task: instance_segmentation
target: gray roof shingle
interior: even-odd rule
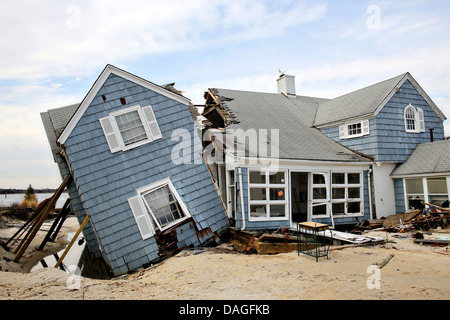
[[[405,76],[407,73],[401,75],[361,89],[355,91],[333,99],[320,103],[316,115],[314,122],[314,125],[318,126],[333,122],[366,115],[373,114],[383,101],[396,86]]]
[[[369,160],[341,145],[326,136],[317,129],[310,126],[317,107],[317,103],[323,100],[309,97],[287,98],[281,94],[254,92],[214,88],[210,89],[221,102],[222,106],[232,115],[234,121],[226,129],[241,129],[245,130],[252,129],[275,129],[279,129],[279,159],[294,159],[324,161],[359,162],[365,162]],[[270,140],[271,148],[277,147]],[[264,157],[266,154],[259,155]]]
[[[442,141],[419,144],[406,161],[395,168],[391,174],[392,177],[410,176],[428,174],[450,174],[450,140],[444,140]]]
[[[73,104],[68,106],[51,109],[46,112],[41,112],[41,118],[43,122],[44,127],[51,149],[53,153],[58,151],[61,149],[57,144],[57,140],[59,136],[71,118],[78,108],[79,104]]]

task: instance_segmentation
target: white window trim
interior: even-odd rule
[[[310,209],[309,215],[311,219],[322,218],[329,218],[331,210],[330,205],[330,181],[329,179],[330,175],[330,171],[323,172],[319,172],[311,172],[310,177],[310,202],[309,211]],[[313,199],[314,191],[315,186],[317,188],[326,188],[326,199]],[[326,205],[326,214],[322,215],[313,215],[313,207],[321,205]],[[314,184],[314,175],[324,175],[325,184]]]
[[[161,231],[166,230],[181,222],[186,220],[192,216],[189,211],[179,195],[171,181],[170,177],[168,177],[153,183],[137,189],[136,188],[137,196],[140,200],[141,205],[146,209],[147,215],[153,224]],[[144,195],[149,193],[165,185],[167,185],[172,193],[176,199],[179,205],[185,216],[180,219],[178,219],[163,227],[159,223],[152,211],[144,199]]]
[[[236,217],[236,196],[235,198],[236,192],[236,179],[235,170],[227,170],[226,173],[226,179],[227,209],[227,213],[229,218],[237,218]],[[233,173],[233,178],[234,182],[235,183],[231,184],[231,173]],[[233,216],[233,210],[235,215],[234,217]],[[234,202],[234,207],[233,205]]]
[[[332,195],[332,188],[345,188],[345,194],[344,199],[331,199],[331,214],[333,214],[332,209],[333,211],[332,204],[339,203],[345,203],[345,213],[340,215],[333,215],[334,218],[355,217],[363,216],[364,214],[363,210],[364,202],[363,174],[364,173],[360,171],[356,172],[346,171],[333,171],[332,174],[337,173],[341,173],[345,175],[345,180],[344,184],[333,184],[331,178],[331,186],[330,190]],[[348,202],[360,202],[360,211],[357,213],[348,213]],[[348,188],[360,188],[360,198],[348,198]],[[348,174],[359,174],[359,184],[352,184],[348,183]]]
[[[123,109],[110,113],[108,117],[106,117],[99,119],[110,149],[111,153],[129,150],[162,138],[156,118],[154,115],[151,105],[141,108],[140,105],[135,105],[130,107]],[[130,144],[126,146],[124,142],[121,134],[117,124],[116,117],[133,111],[137,111],[144,128],[147,138],[138,142]],[[149,124],[150,122],[155,123],[158,127],[159,135],[152,135]],[[113,130],[113,131],[107,132],[103,123],[108,120]],[[144,110],[148,109],[153,116],[154,120],[147,119]],[[118,147],[114,148],[110,143],[110,138],[117,140]]]
[[[425,127],[424,114],[423,109],[419,108],[415,108],[411,103],[409,105],[405,107],[403,115],[404,116],[404,120],[405,132],[410,133],[418,133],[425,132]],[[415,129],[413,130],[408,128],[406,114],[408,110],[413,110],[415,118]]]
[[[274,173],[269,170],[261,171],[263,170],[253,170],[249,169],[248,172],[248,221],[252,222],[259,221],[285,221],[290,219],[289,214],[289,204],[288,177],[288,170],[279,170],[278,172],[284,172],[284,180],[285,180],[283,184],[271,184],[269,178],[269,173]],[[250,188],[266,188],[266,200],[250,200],[250,193],[251,195]],[[285,205],[285,216],[281,217],[270,217],[270,211],[269,209],[271,204],[274,205],[281,204]],[[251,205],[266,205],[266,217],[252,217],[250,209]],[[270,188],[283,188],[284,190],[285,200],[270,200]],[[260,172],[265,174],[266,183],[250,183],[250,172]]]
[[[370,129],[369,120],[367,119],[363,120],[344,124],[344,125],[339,126],[339,137],[341,140],[355,138],[364,136],[370,134]],[[354,125],[356,124],[360,124],[361,126],[361,133],[349,135],[348,132],[350,126]]]

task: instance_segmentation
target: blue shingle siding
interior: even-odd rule
[[[171,140],[172,131],[178,128],[183,128],[193,135],[194,124],[187,106],[113,74],[111,74],[100,89],[68,138],[65,145],[74,176],[78,194],[80,212],[87,209],[90,215],[106,259],[116,275],[138,268],[147,263],[158,258],[158,247],[154,238],[142,239],[128,202],[129,198],[136,196],[136,189],[160,180],[169,177],[192,215],[198,223],[197,228],[202,229],[201,225],[211,224],[211,231],[221,233],[228,227],[228,221],[208,171],[203,162],[199,164],[191,163],[176,165],[171,160],[171,150],[180,142]],[[151,105],[161,131],[163,138],[127,151],[111,153],[100,124],[99,119],[107,116],[112,112],[132,106],[137,104],[142,107]],[[181,241],[178,246],[199,244],[192,221],[176,229],[177,236]],[[127,105],[122,105],[120,101],[121,96],[126,99]],[[102,95],[107,98],[103,101]]]
[[[434,141],[444,140],[444,133],[443,122],[416,89],[407,80],[401,87],[385,105],[375,118],[370,119],[370,134],[366,136],[339,140],[339,126],[321,129],[321,131],[332,139],[349,148],[366,154],[371,156],[375,156],[375,160],[381,162],[404,162],[419,143],[423,143],[430,142],[430,136],[429,129],[434,127]],[[408,133],[405,131],[404,118],[404,110],[410,104],[416,108],[420,108],[424,110],[425,128],[425,132],[421,133]]]
[[[396,214],[400,214],[405,212],[406,210],[405,200],[404,195],[404,190],[403,179],[394,179],[395,202],[396,210]]]
[[[321,132],[342,145],[349,148],[363,153],[370,156],[375,156],[377,153],[376,119],[369,119],[370,134],[362,137],[351,138],[347,139],[339,139],[339,126],[332,127],[321,129]]]
[[[377,132],[378,140],[378,149],[377,160],[383,162],[404,162],[416,147],[420,143],[430,142],[430,137],[429,128],[434,128],[434,138],[436,141],[444,139],[444,133],[443,122],[434,111],[412,85],[406,81],[401,87],[399,92],[396,93],[378,114],[376,120],[378,128]],[[404,125],[404,109],[410,104],[416,108],[422,108],[424,112],[425,126],[425,132],[421,133],[406,133]]]

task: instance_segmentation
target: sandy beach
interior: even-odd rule
[[[79,226],[75,217],[69,217],[65,223],[55,243],[49,243],[43,253],[34,249],[39,245],[46,233],[41,230],[18,263],[13,262],[14,255],[0,247],[0,300],[109,300],[113,299],[130,300],[311,300],[323,299],[344,300],[450,300],[450,254],[448,246],[442,247],[415,244],[409,233],[388,233],[391,242],[374,246],[348,248],[340,250],[330,250],[329,259],[321,258],[318,263],[314,258],[294,252],[272,255],[247,255],[238,253],[227,243],[215,248],[205,248],[186,250],[154,266],[110,280],[96,280],[72,275],[61,270],[50,267],[31,272],[31,268],[44,256],[60,250],[67,244],[67,233],[76,231]],[[1,240],[8,239],[21,225],[15,221],[15,227],[1,228],[0,235]],[[381,262],[391,255],[392,259],[377,273],[370,266]],[[450,229],[424,233],[425,237],[433,238],[437,235],[450,235]],[[372,231],[368,235],[379,236],[387,233]],[[50,225],[50,221],[44,225],[43,229]]]

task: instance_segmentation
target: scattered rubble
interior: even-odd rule
[[[391,215],[386,218],[374,220],[365,220],[358,223],[352,231],[352,233],[362,234],[364,232],[370,230],[383,230],[389,232],[412,232],[416,231],[416,236],[415,239],[420,239],[420,236],[417,232],[431,229],[444,228],[449,227],[450,209],[428,204],[430,207],[424,209],[407,212],[395,215]]]

